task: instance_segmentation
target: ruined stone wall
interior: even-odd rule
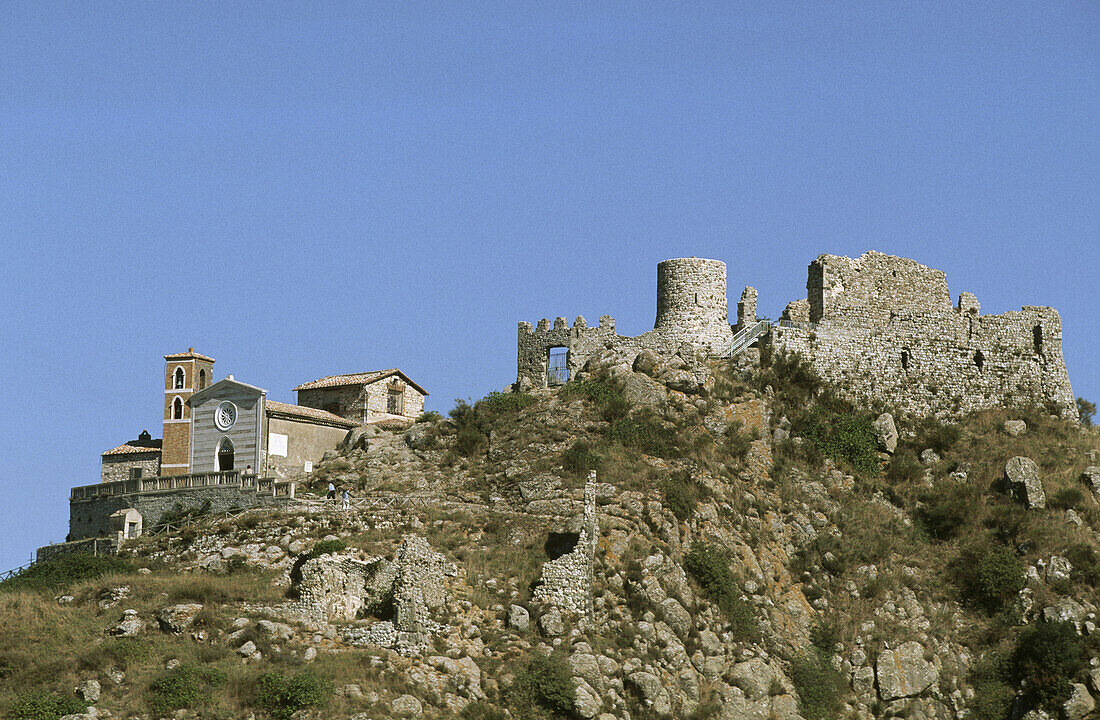
[[[685,346],[719,354],[728,348],[733,334],[728,322],[726,291],[726,265],[716,260],[689,258],[667,260],[658,264],[657,293],[657,313],[654,329],[639,336],[630,337],[616,334],[614,319],[609,315],[602,316],[598,327],[588,327],[586,320],[579,315],[571,329],[564,317],[559,317],[552,323],[547,319],[540,320],[536,327],[526,322],[518,323],[517,380],[519,386],[547,387],[547,355],[552,347],[568,348],[567,364],[570,379],[581,369],[590,357],[606,349],[640,352],[649,349],[669,356]]]
[[[907,259],[870,252],[856,260],[823,255],[811,263],[807,285],[810,314],[815,326],[774,328],[772,337],[777,346],[804,354],[824,378],[840,385],[851,398],[862,402],[880,401],[906,413],[952,416],[995,406],[1052,403],[1066,416],[1076,417],[1075,403],[1061,349],[1061,318],[1052,307],[1028,307],[999,315],[981,315],[977,297],[962,292],[958,307],[952,307],[944,274]]]

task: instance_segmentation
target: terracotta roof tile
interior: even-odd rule
[[[125,443],[102,453],[103,456],[145,453],[155,453],[160,454],[162,451],[159,446],[151,446],[151,447],[135,445]],[[161,440],[151,441],[159,444]]]
[[[192,358],[207,361],[213,363],[216,361],[212,358],[201,354],[194,351],[192,347],[187,352],[170,354],[163,356],[167,360],[190,359]]]
[[[393,368],[385,370],[327,376],[314,381],[301,384],[293,389],[294,391],[318,389],[351,385],[360,385],[374,382],[394,374],[399,374],[411,385],[424,395],[428,395],[427,391],[417,383],[413,381],[398,368]]]
[[[359,424],[324,410],[279,402],[267,399],[266,404],[267,412],[314,420],[349,428],[355,427]]]

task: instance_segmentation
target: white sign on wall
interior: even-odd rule
[[[273,433],[269,433],[268,454],[272,456],[278,456],[287,457],[287,450],[288,436],[283,434]]]
[[[304,472],[308,473],[313,471],[313,465],[312,461],[305,461],[304,464]]]

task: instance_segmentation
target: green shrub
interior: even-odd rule
[[[433,424],[442,420],[442,415],[436,411],[424,411],[416,419],[415,423],[433,423]]]
[[[590,471],[598,470],[602,463],[602,459],[594,450],[592,445],[584,440],[576,440],[573,445],[562,453],[562,461],[564,469],[579,477],[586,477]]]
[[[487,422],[491,422],[500,416],[513,414],[537,402],[537,398],[530,394],[521,392],[511,393],[505,393],[493,390],[475,404],[475,411],[484,418]]]
[[[609,439],[627,448],[634,449],[650,455],[667,459],[680,457],[681,453],[677,444],[676,431],[654,417],[637,417],[633,418],[624,418],[611,424],[608,434]]]
[[[959,568],[961,572],[963,593],[965,598],[988,613],[994,614],[1005,608],[1026,585],[1023,562],[1009,549],[1000,545],[987,545],[965,550],[960,557]]]
[[[465,426],[460,428],[456,435],[455,446],[456,451],[462,455],[468,457],[478,452],[487,442],[487,436],[472,426]]]
[[[134,568],[130,562],[113,555],[93,555],[86,552],[60,556],[32,565],[10,578],[0,583],[0,591],[33,590],[48,590],[56,592],[79,582],[111,573],[125,573],[132,572]]]
[[[261,675],[256,684],[253,694],[253,704],[265,709],[276,720],[287,720],[296,712],[305,708],[324,706],[335,691],[332,682],[307,669],[290,678],[279,672],[269,672]]]
[[[1019,636],[1012,658],[1013,679],[1024,685],[1023,700],[1027,709],[1041,708],[1056,712],[1069,696],[1071,691],[1070,685],[1084,667],[1085,655],[1083,643],[1072,622],[1054,622],[1033,625],[1025,629]]]
[[[842,403],[835,402],[828,406],[817,404],[798,414],[792,424],[796,434],[801,435],[827,457],[847,463],[857,473],[866,477],[875,475],[879,470],[879,462],[877,454],[877,442],[870,418],[856,413]]]
[[[831,664],[826,654],[814,649],[793,659],[790,665],[789,676],[798,691],[800,713],[808,720],[831,720],[840,716],[843,693],[846,685],[843,677]]]
[[[630,405],[623,395],[620,384],[609,380],[596,378],[591,378],[583,380],[568,382],[559,393],[562,398],[580,397],[594,406],[602,417],[609,422],[614,422],[623,418],[629,413]]]
[[[717,605],[731,623],[733,632],[738,638],[751,639],[756,637],[758,633],[752,606],[741,596],[727,556],[721,549],[701,541],[695,541],[683,561],[684,568],[699,584],[707,597]]]
[[[458,715],[461,720],[508,720],[504,711],[496,707],[485,702],[477,702],[466,705]]]
[[[1048,506],[1054,509],[1072,509],[1080,506],[1084,501],[1085,497],[1083,493],[1079,488],[1073,487],[1067,487],[1059,490],[1052,494],[1048,500]]]
[[[743,460],[747,456],[754,438],[749,434],[742,431],[742,427],[740,421],[733,421],[725,431],[723,444],[725,451],[735,459],[739,461]]]
[[[934,538],[941,540],[948,540],[956,536],[959,530],[974,518],[978,508],[978,498],[975,490],[969,486],[950,480],[943,480],[936,484],[932,492],[923,496],[924,506],[918,512],[918,517],[926,531]]]
[[[835,647],[840,640],[840,631],[839,627],[835,621],[822,619],[815,623],[811,628],[810,638],[811,643],[814,647],[827,656],[831,656],[835,651]]]
[[[894,485],[907,485],[919,481],[924,475],[925,468],[920,462],[916,454],[912,449],[906,447],[897,449],[886,468],[885,479]]]
[[[163,714],[208,703],[212,700],[211,690],[226,683],[227,677],[225,673],[215,668],[190,665],[181,665],[162,674],[150,684],[147,702],[151,711],[158,714]]]
[[[1097,409],[1095,404],[1083,398],[1077,397],[1076,402],[1081,424],[1087,427],[1091,427],[1093,423],[1093,418]]]
[[[1009,658],[1005,652],[998,649],[989,652],[974,667],[969,676],[969,680],[975,695],[968,705],[968,720],[1005,720],[1016,694],[1011,682]]]
[[[347,548],[346,541],[339,539],[333,539],[331,540],[323,540],[316,543],[306,554],[307,559],[317,558],[323,555],[341,552]]]
[[[1066,550],[1065,556],[1073,566],[1072,576],[1078,582],[1084,585],[1095,587],[1100,586],[1100,554],[1089,545],[1082,543],[1077,543]]]
[[[790,406],[795,407],[805,405],[809,400],[822,394],[826,387],[825,383],[809,362],[798,353],[789,353],[782,349],[776,352],[768,341],[760,344],[760,370],[756,375],[756,385],[761,392],[770,385],[781,401]]]
[[[565,660],[558,654],[546,656],[536,654],[517,672],[514,682],[508,693],[508,703],[521,712],[520,717],[524,717],[539,709],[545,710],[557,717],[572,717],[574,690],[572,682],[572,674]]]
[[[696,488],[689,472],[676,472],[663,483],[663,492],[665,504],[678,520],[685,521],[694,514],[697,502]]]
[[[83,713],[89,704],[72,697],[42,690],[30,690],[19,695],[9,709],[11,720],[57,720],[66,715]]]

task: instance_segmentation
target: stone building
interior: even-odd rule
[[[162,454],[160,468],[161,473],[167,475],[184,474],[188,472],[190,448],[190,407],[187,400],[196,392],[200,391],[212,383],[214,359],[196,352],[190,347],[187,352],[165,355],[165,381]]]
[[[143,431],[138,438],[106,451],[101,455],[101,482],[110,482],[143,478],[160,476],[161,453],[161,439],[152,439],[148,431]]]
[[[657,265],[657,312],[653,330],[636,337],[616,335],[614,319],[610,315],[601,316],[598,327],[589,327],[584,317],[578,316],[571,328],[564,317],[559,317],[552,323],[546,318],[535,326],[523,321],[518,326],[518,382],[520,387],[545,387],[566,382],[581,369],[589,357],[607,347],[642,350],[649,349],[669,355],[684,346],[718,355],[728,348],[734,333],[727,318],[726,264],[718,260],[694,258],[665,260]]]
[[[982,315],[977,297],[964,291],[953,306],[944,273],[911,260],[871,251],[856,259],[822,254],[809,265],[806,298],[789,303],[778,325],[757,321],[757,290],[747,286],[741,295],[736,325],[727,321],[726,268],[723,262],[693,258],[665,260],[657,265],[657,318],[653,330],[635,337],[617,335],[613,317],[602,316],[598,327],[589,328],[582,316],[570,327],[564,317],[519,325],[517,356],[517,388],[539,388],[568,381],[594,355],[610,347],[627,352],[648,349],[667,355],[678,351],[716,356],[733,354],[766,334],[776,347],[801,353],[824,378],[838,384],[853,400],[882,402],[901,412],[953,416],[1001,405],[1045,404],[1067,417],[1076,418],[1076,406],[1062,354],[1061,318],[1054,308],[1030,306],[998,315]]]
[[[973,294],[963,291],[953,305],[944,273],[911,260],[870,251],[856,259],[824,254],[809,264],[806,299],[789,303],[781,319],[789,321],[771,331],[776,346],[805,355],[823,377],[843,387],[855,400],[884,402],[908,413],[952,416],[999,405],[1045,404],[1066,417],[1077,418],[1076,406],[1062,352],[1062,323],[1055,308],[1030,306],[997,315],[981,315],[979,301]]]
[[[366,424],[387,420],[416,419],[423,411],[428,392],[397,368],[385,370],[329,376],[310,382],[304,383],[294,388],[300,406],[324,410],[359,424]]]

